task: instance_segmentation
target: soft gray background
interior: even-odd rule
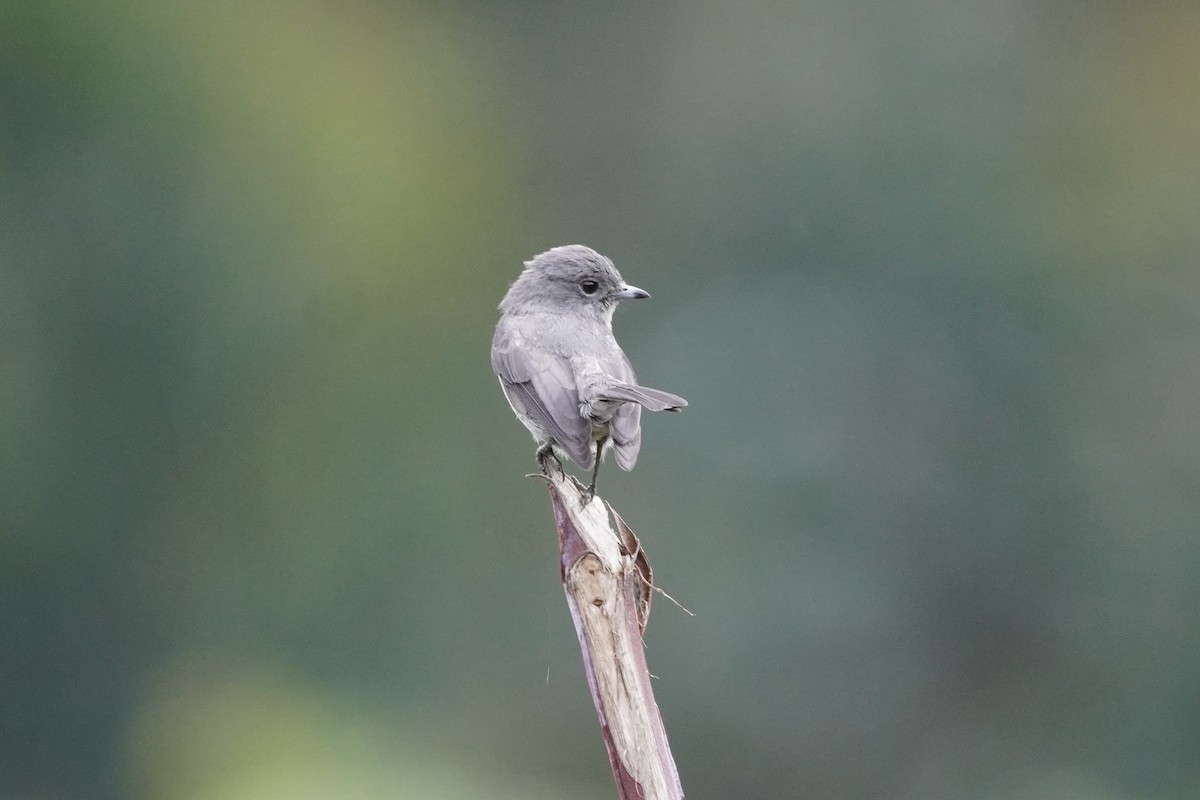
[[[655,299],[621,310],[616,329],[645,381],[689,398],[685,414],[647,416],[637,472],[603,471],[600,490],[644,537],[663,587],[696,613],[694,619],[659,601],[647,637],[658,694],[689,798],[1165,800],[1200,796],[1200,479],[1200,5],[1185,2],[643,3],[128,2],[9,1],[0,14],[0,796],[17,800],[270,800],[274,798],[612,798],[613,790],[559,586],[549,504],[530,472],[532,442],[507,409],[487,365],[495,305],[525,258],[552,245],[582,241],[604,252]]]

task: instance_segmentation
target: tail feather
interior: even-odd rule
[[[678,411],[688,405],[687,401],[683,398],[667,392],[647,387],[630,384],[616,384],[606,388],[603,395],[604,399],[635,402],[651,411]]]

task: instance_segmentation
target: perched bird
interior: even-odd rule
[[[639,385],[631,364],[613,336],[611,320],[619,300],[649,298],[649,293],[625,283],[610,259],[581,244],[553,248],[531,259],[498,306],[501,313],[493,338],[491,363],[513,412],[537,440],[539,463],[552,453],[561,460],[565,456],[585,470],[591,470],[591,482],[585,494],[585,504],[594,496],[599,464],[607,448],[613,448],[618,465],[627,472],[635,465],[641,442],[640,417],[642,409],[677,411],[688,405],[682,397]]]

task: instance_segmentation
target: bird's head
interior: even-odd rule
[[[574,313],[609,321],[619,300],[649,298],[649,293],[626,284],[610,259],[583,245],[569,245],[552,248],[525,262],[525,269],[509,290],[499,307],[504,313]]]

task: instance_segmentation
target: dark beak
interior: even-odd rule
[[[626,285],[623,289],[613,294],[615,297],[621,299],[646,299],[650,298],[650,294],[642,289],[632,286]]]

